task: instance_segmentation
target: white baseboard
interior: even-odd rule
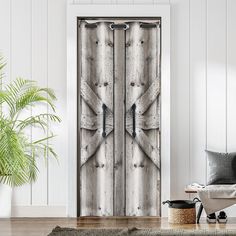
[[[67,217],[66,210],[66,206],[12,206],[12,217]]]

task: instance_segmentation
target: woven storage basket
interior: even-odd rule
[[[165,204],[167,203],[169,205],[168,214],[168,222],[174,224],[195,224],[196,222],[196,210],[195,208],[196,202],[199,202],[199,199],[195,198],[193,201],[187,200],[181,200],[167,201],[162,203]]]
[[[195,208],[184,209],[180,209],[170,208],[168,210],[168,221],[169,223],[178,224],[195,224],[196,222],[196,212]]]

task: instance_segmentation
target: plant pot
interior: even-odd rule
[[[0,218],[10,218],[11,216],[12,196],[12,188],[8,185],[0,183]]]

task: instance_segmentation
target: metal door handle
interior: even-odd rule
[[[133,131],[132,135],[135,139],[136,134],[136,130],[135,132],[136,128],[136,117],[135,116],[136,104],[133,104],[131,108],[132,108],[133,120]]]
[[[105,137],[106,137],[106,111],[107,107],[104,103],[102,106],[103,112],[103,129],[102,136]]]

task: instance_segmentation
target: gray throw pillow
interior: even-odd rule
[[[206,151],[208,155],[208,181],[207,185],[218,184],[236,184],[236,153],[221,153],[209,151]]]

